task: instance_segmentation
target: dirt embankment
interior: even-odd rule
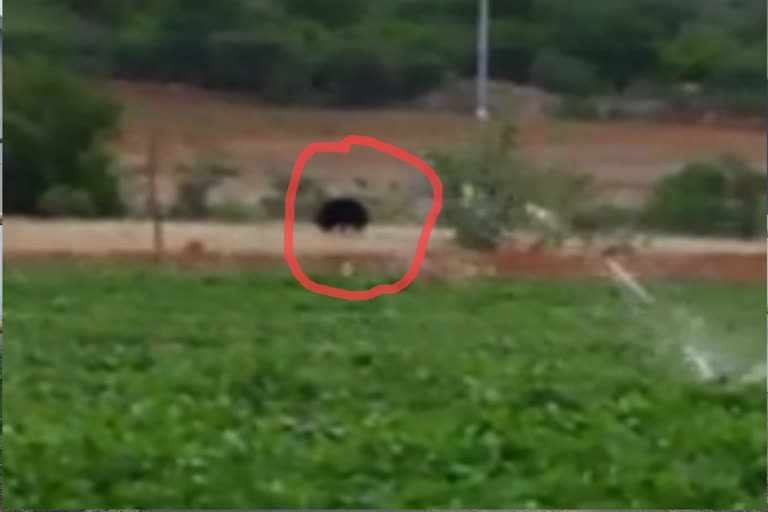
[[[234,158],[241,170],[241,176],[223,186],[222,195],[252,200],[267,184],[272,172],[290,170],[299,153],[313,142],[337,142],[351,134],[371,136],[419,155],[428,145],[457,143],[479,136],[483,128],[467,113],[405,109],[335,110],[331,109],[279,108],[261,104],[247,98],[216,94],[193,88],[117,82],[111,86],[125,106],[119,149],[128,161],[138,164],[144,161],[150,134],[159,142],[163,190],[170,195],[172,191],[172,169],[178,162],[193,159],[206,152],[222,152]],[[753,129],[745,126],[676,122],[664,123],[639,121],[590,122],[566,121],[514,110],[499,110],[494,113],[496,120],[513,120],[519,128],[518,140],[524,156],[542,164],[563,164],[568,169],[592,174],[601,186],[611,191],[640,193],[660,177],[674,171],[690,160],[730,152],[741,156],[760,168],[765,166],[765,128]],[[411,167],[371,149],[355,148],[347,155],[315,155],[307,166],[305,175],[335,183],[363,177],[373,185],[385,186],[393,181],[409,181],[423,178]]]

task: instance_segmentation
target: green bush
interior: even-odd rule
[[[15,100],[7,104],[4,118],[6,137],[14,142],[5,148],[5,207],[8,212],[31,214],[39,213],[41,195],[55,185],[66,186],[86,192],[92,201],[95,215],[117,214],[122,210],[116,177],[111,171],[111,157],[107,149],[107,142],[114,132],[119,116],[119,109],[116,103],[52,62],[34,58],[26,58],[22,60],[5,59],[5,94]]]
[[[737,157],[725,156],[715,160],[696,162],[687,165],[677,173],[669,176],[660,181],[653,191],[645,211],[645,220],[648,226],[659,230],[700,235],[723,235],[745,237],[762,236],[766,226],[761,216],[755,216],[756,209],[763,210],[766,185],[766,174],[757,172]]]
[[[514,128],[506,127],[491,138],[457,148],[439,148],[431,150],[428,155],[428,160],[441,178],[443,185],[444,201],[441,216],[443,224],[454,228],[457,242],[464,247],[481,250],[495,250],[505,228],[509,223],[515,209],[522,206],[520,194],[528,177],[529,170],[515,153]]]
[[[47,216],[56,217],[88,217],[93,216],[96,212],[95,206],[88,192],[84,190],[65,185],[55,185],[46,190],[39,198],[37,208],[40,213]]]
[[[254,211],[246,204],[240,201],[233,199],[223,200],[209,206],[208,210],[211,218],[218,220],[229,222],[241,223],[249,221],[254,218]]]
[[[595,92],[601,87],[592,65],[586,61],[565,54],[555,50],[545,49],[537,54],[531,66],[530,75],[531,81],[535,84],[549,90],[568,94],[583,95]]]
[[[497,249],[501,241],[505,225],[503,215],[504,205],[493,202],[485,198],[481,198],[463,205],[453,216],[453,222],[456,234],[456,242],[462,247],[482,251],[491,251]]]
[[[576,215],[587,210],[594,200],[594,190],[592,181],[588,176],[555,168],[537,168],[520,158],[516,150],[515,129],[507,124],[490,136],[486,136],[477,143],[457,148],[432,150],[428,155],[428,160],[439,175],[443,184],[444,200],[440,221],[444,225],[454,228],[457,242],[464,247],[481,250],[492,250],[497,247],[504,232],[528,226],[530,221],[523,207],[529,202],[553,211],[566,225],[571,223]]]

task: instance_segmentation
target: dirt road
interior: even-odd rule
[[[152,257],[152,229],[149,223],[141,221],[41,221],[18,218],[5,218],[4,253],[10,262],[17,258],[78,256],[112,259],[142,260]],[[650,246],[621,259],[641,275],[664,277],[697,277],[720,280],[763,281],[766,276],[766,246],[762,240],[746,242],[727,240],[667,238],[655,238]],[[431,235],[422,273],[428,276],[486,273],[513,275],[587,275],[602,272],[593,256],[576,247],[556,253],[532,252],[528,250],[529,236],[515,235],[501,250],[491,254],[480,254],[460,249],[454,245],[450,231],[437,228]],[[165,224],[165,245],[167,258],[180,263],[211,265],[225,263],[286,266],[283,256],[283,223],[239,225],[183,222],[170,222]],[[359,268],[369,267],[403,274],[412,260],[420,230],[418,226],[374,226],[361,236],[324,235],[311,225],[296,225],[294,235],[295,252],[301,266],[337,266],[344,262],[351,262]]]

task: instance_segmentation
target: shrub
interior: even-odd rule
[[[530,77],[533,83],[546,89],[567,94],[584,95],[594,92],[601,87],[593,66],[586,61],[565,54],[555,50],[544,49],[537,54],[531,66]]]
[[[305,221],[312,220],[318,209],[327,196],[326,191],[319,182],[310,177],[302,177],[296,195],[294,208],[296,220]],[[275,174],[272,180],[270,191],[261,201],[261,208],[265,216],[270,219],[284,219],[286,193],[290,180],[290,174]]]
[[[482,250],[491,250],[495,248],[516,202],[512,192],[518,190],[522,165],[512,152],[514,134],[511,127],[506,131],[500,132],[497,137],[454,149],[435,149],[429,152],[428,160],[441,178],[443,185],[444,202],[441,216],[446,225],[455,229],[457,242],[465,247]]]
[[[96,212],[96,208],[88,192],[84,190],[66,185],[55,185],[46,190],[39,198],[37,208],[41,214],[54,217],[64,216],[65,217],[88,217],[93,216]]]
[[[558,167],[549,167],[540,169],[533,169],[520,190],[521,199],[531,202],[557,213],[558,217],[568,224],[572,223],[575,215],[593,208],[596,203],[596,198],[593,177],[573,170],[568,170]]]
[[[583,97],[569,96],[564,96],[555,111],[555,115],[562,118],[589,121],[593,121],[602,120],[604,117],[595,102]]]
[[[111,171],[111,156],[107,149],[107,143],[117,125],[119,110],[117,104],[54,63],[35,58],[22,60],[6,59],[6,94],[15,100],[7,105],[4,119],[6,136],[14,142],[5,148],[5,164],[6,210],[13,213],[37,214],[42,194],[55,185],[67,186],[88,193],[96,215],[118,214],[122,209],[116,177]]]
[[[233,163],[219,156],[209,155],[201,158],[192,165],[183,164],[178,167],[177,171],[180,176],[177,185],[177,195],[176,202],[172,209],[171,214],[176,217],[196,219],[205,218],[211,214],[209,207],[209,193],[224,180],[237,175],[238,171]]]
[[[763,209],[766,184],[766,174],[757,172],[737,157],[725,156],[715,160],[690,163],[678,172],[661,180],[653,191],[645,211],[645,221],[649,227],[661,230],[702,235],[728,235],[744,237],[761,236],[766,226],[761,216],[756,218],[754,211]]]
[[[453,216],[453,222],[456,233],[456,241],[460,246],[481,251],[490,251],[498,248],[505,227],[503,213],[504,205],[498,202],[493,202],[483,198],[479,198],[463,207],[459,213]]]
[[[492,250],[497,247],[505,231],[525,226],[530,222],[523,209],[526,202],[531,202],[553,211],[567,223],[592,200],[592,182],[587,176],[554,168],[538,169],[523,160],[516,154],[515,129],[507,124],[491,137],[457,149],[433,150],[428,154],[428,159],[441,178],[443,184],[444,200],[441,222],[455,229],[457,243],[466,247],[481,250]]]
[[[228,199],[216,203],[209,206],[209,213],[212,218],[223,221],[240,223],[250,221],[254,216],[254,211],[246,204],[235,199]]]

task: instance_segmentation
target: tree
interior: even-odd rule
[[[315,20],[329,26],[335,27],[354,24],[360,20],[365,13],[367,2],[363,0],[282,0],[281,3],[289,14]]]
[[[394,72],[396,63],[392,53],[367,44],[357,42],[344,45],[331,50],[321,64],[314,82],[322,92],[326,93],[332,102],[341,105],[354,106],[386,103],[397,96],[398,82]]]
[[[533,83],[544,88],[561,93],[579,95],[587,95],[598,91],[600,84],[590,63],[554,50],[544,49],[538,53],[530,69],[530,78]]]
[[[274,99],[296,99],[308,86],[313,68],[306,57],[300,44],[293,39],[289,39],[290,34],[279,36],[266,33],[230,32],[213,34],[206,42],[206,53],[210,63],[206,70],[205,84],[216,87],[257,92]]]
[[[685,26],[676,37],[662,48],[661,57],[661,62],[667,73],[676,79],[687,81],[704,81],[726,60],[738,54],[740,50],[738,43],[728,34],[718,27],[699,24]]]
[[[526,82],[529,78],[529,72],[535,56],[542,43],[542,29],[540,25],[529,22],[523,22],[513,19],[502,19],[493,22],[493,29],[490,35],[490,73],[491,77]]]
[[[653,72],[657,64],[658,57],[655,45],[655,20],[642,15],[637,10],[637,5],[633,2],[619,2],[604,0],[592,0],[588,2],[554,2],[549,6],[551,19],[551,42],[556,49],[589,62],[596,68],[598,75],[610,81],[618,91],[623,91],[631,80]]]
[[[7,211],[31,214],[37,212],[39,200],[50,187],[61,185],[80,190],[87,193],[96,214],[115,213],[120,206],[116,179],[109,171],[110,158],[106,148],[107,138],[114,133],[119,114],[118,106],[105,96],[96,92],[76,77],[53,63],[37,58],[18,60],[5,58],[5,80],[6,94],[14,100],[6,105],[5,120],[6,136],[13,142],[5,148],[5,178],[6,196],[5,207]]]

